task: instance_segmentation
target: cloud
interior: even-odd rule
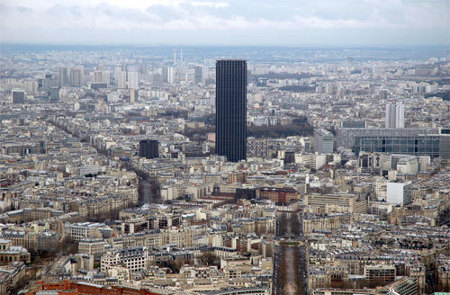
[[[162,33],[178,35],[174,32],[185,32],[197,35],[198,32],[231,32],[238,30],[247,32],[250,37],[261,30],[285,34],[300,33],[300,30],[305,31],[323,30],[333,32],[339,31],[346,33],[352,30],[399,30],[424,30],[429,32],[450,29],[449,17],[445,14],[450,10],[450,1],[382,0],[348,0],[344,1],[326,0],[315,1],[303,0],[281,0],[277,1],[261,0],[192,1],[188,0],[67,0],[63,1],[51,0],[18,0],[13,3],[9,2],[0,5],[0,36],[5,40],[11,39],[11,35],[18,39],[17,32],[25,33],[24,38],[37,32],[51,31],[53,35],[62,34],[65,30],[76,31],[87,35],[101,32],[142,30],[159,37]],[[449,36],[436,36],[436,44],[441,40],[448,43]]]
[[[204,6],[211,8],[224,8],[229,7],[229,4],[225,2],[201,2],[193,1],[195,2],[190,2],[191,5],[195,7],[199,7]]]

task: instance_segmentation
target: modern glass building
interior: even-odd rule
[[[216,64],[216,154],[226,156],[229,161],[235,162],[246,159],[247,121],[247,64],[245,60],[219,60]]]
[[[159,156],[159,144],[157,140],[141,140],[139,143],[139,156],[144,157],[148,159],[152,159],[160,157]]]
[[[440,157],[446,159],[450,158],[450,135],[438,134],[434,135],[398,136],[356,136],[355,139],[354,152],[358,154],[362,151],[367,152],[375,152],[393,154],[406,154],[418,156],[430,156],[431,158]]]
[[[316,130],[314,130],[314,137],[315,151],[319,153],[320,154],[333,154],[334,144],[334,135],[330,132],[328,130],[320,129]]]
[[[342,147],[350,149],[354,148],[355,142],[355,137],[363,137],[367,136],[374,137],[407,137],[423,135],[427,135],[431,134],[438,135],[440,132],[438,128],[374,128],[337,128],[336,133],[336,147]]]

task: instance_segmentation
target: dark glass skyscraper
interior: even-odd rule
[[[245,60],[219,60],[216,64],[216,153],[219,155],[225,155],[229,161],[236,162],[246,158],[247,122],[247,64]]]
[[[160,157],[159,156],[159,144],[157,140],[141,140],[139,143],[139,156],[144,157],[148,159],[152,159]]]

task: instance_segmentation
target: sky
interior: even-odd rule
[[[246,46],[250,45],[277,46],[371,46],[450,45],[450,0],[222,0],[216,1],[202,0],[0,0],[0,39],[1,43],[112,45],[116,44],[155,45]]]

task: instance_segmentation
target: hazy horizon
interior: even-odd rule
[[[82,53],[93,52],[121,52],[130,56],[136,55],[140,58],[149,58],[153,60],[173,60],[175,50],[178,57],[182,50],[185,61],[194,62],[200,62],[205,59],[213,59],[234,58],[245,59],[252,62],[316,62],[323,63],[346,62],[350,56],[354,62],[401,60],[426,60],[430,58],[450,58],[450,46],[381,46],[377,47],[325,46],[216,46],[211,45],[201,46],[177,45],[109,45],[105,44],[99,45],[81,45],[23,44],[1,44],[1,51],[5,54],[21,52],[26,53],[35,52],[78,52]]]

